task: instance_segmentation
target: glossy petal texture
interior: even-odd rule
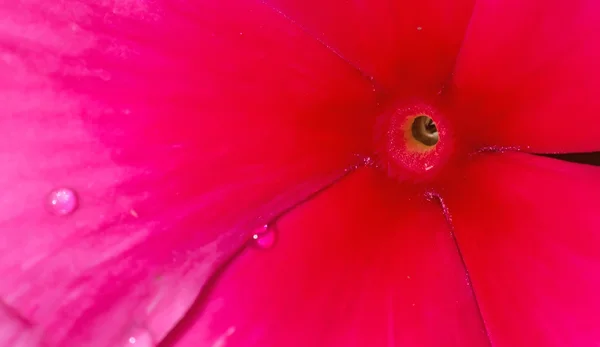
[[[285,216],[277,225],[278,245],[267,251],[250,249],[228,268],[198,309],[205,313],[198,318],[188,316],[189,322],[196,321],[173,346],[402,346],[489,346],[464,269],[446,221],[439,205],[390,180],[381,172],[366,168],[359,170],[319,196]]]
[[[448,96],[454,105],[455,121],[462,126],[463,135],[475,146],[517,147],[534,152],[580,152],[600,150],[600,137],[589,131],[600,127],[600,99],[597,94],[600,88],[600,2],[592,0],[556,1],[480,0],[477,4],[457,62],[453,85]]]
[[[421,97],[428,93],[434,96],[450,78],[455,59],[471,15],[474,0],[432,0],[410,1],[368,0],[331,0],[327,1],[311,0],[264,0],[317,37],[366,74],[373,77],[378,84],[389,89],[398,89],[410,96]]]
[[[3,325],[0,341],[9,346],[39,344],[99,347],[126,344],[132,336],[140,341],[159,341],[185,312],[212,271],[251,236],[252,228],[349,167],[370,144],[363,129],[370,126],[374,105],[372,85],[351,66],[261,2],[227,0],[192,2],[164,1],[7,1],[0,4],[0,157],[2,198],[0,202],[0,295],[4,303],[0,322],[13,318],[9,329]],[[63,217],[49,213],[46,205],[48,192],[63,187],[74,190],[79,201],[76,210]]]
[[[600,168],[563,162],[552,159],[523,154],[489,154],[476,158],[465,168],[464,176],[452,182],[444,197],[453,222],[458,242],[466,263],[480,307],[494,346],[591,346],[600,340],[598,317],[600,310],[600,233],[600,215],[597,210],[600,203]]]

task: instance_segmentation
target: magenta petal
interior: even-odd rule
[[[208,296],[201,303],[200,316],[188,317],[190,326],[174,345],[179,347],[206,346],[358,346],[452,346],[469,347],[489,346],[463,266],[439,205],[388,181],[378,172],[363,168],[285,217],[275,226],[278,237],[276,245],[269,249],[251,248],[227,269]]]
[[[557,160],[521,154],[479,156],[467,167],[464,174],[445,195],[456,233],[493,346],[594,346],[600,339],[598,320],[600,309],[600,238],[600,168],[563,162]]]
[[[477,146],[519,147],[534,152],[579,152],[600,150],[600,137],[589,129],[600,129],[600,99],[597,94],[600,89],[600,43],[600,2],[593,0],[554,1],[482,0],[477,3],[456,67],[453,87],[449,96],[457,105],[457,122],[461,123],[464,132],[463,136]]]
[[[159,342],[183,314],[215,268],[251,236],[253,228],[351,166],[371,144],[364,130],[373,120],[369,116],[375,107],[371,83],[326,48],[270,8],[257,2],[227,0],[192,2],[166,1],[6,1],[0,4],[0,164],[2,168],[0,210],[0,296],[15,319],[23,321],[32,344],[100,347],[121,345],[132,337]]]
[[[321,40],[344,58],[387,88],[400,89],[407,95],[422,97],[424,92],[434,96],[451,75],[455,60],[472,12],[475,0],[435,0],[401,1],[378,0],[364,1],[330,0],[326,1],[312,0],[266,0],[290,19]]]

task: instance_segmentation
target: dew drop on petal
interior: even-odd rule
[[[154,347],[155,345],[152,337],[148,331],[143,329],[135,329],[130,332],[125,344],[124,347]]]
[[[78,205],[78,199],[77,195],[75,191],[71,189],[62,187],[64,188],[59,188],[52,191],[48,194],[46,203],[48,207],[51,212],[57,215],[62,216],[68,215],[72,213],[77,209]]]
[[[256,246],[260,248],[266,249],[271,248],[275,244],[276,238],[276,233],[273,227],[268,226],[267,224],[256,229],[252,235],[252,239]]]

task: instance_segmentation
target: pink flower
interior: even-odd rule
[[[524,0],[421,0],[417,1],[281,0],[4,0],[0,6],[0,275],[0,346],[21,347],[278,346],[596,346],[600,341],[600,168],[532,154],[600,151],[600,64],[600,3],[596,0],[546,1]]]

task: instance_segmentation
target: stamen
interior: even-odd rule
[[[437,127],[434,121],[430,117],[422,115],[415,118],[411,127],[411,132],[414,139],[427,146],[433,146],[437,144],[439,140],[439,135]]]

